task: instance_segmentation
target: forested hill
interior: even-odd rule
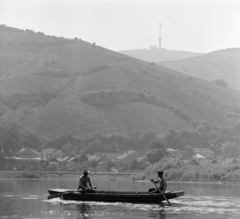
[[[191,77],[175,71],[146,62],[131,58],[122,54],[105,49],[93,43],[87,43],[78,38],[72,39],[66,39],[61,37],[47,36],[42,33],[29,30],[21,30],[0,25],[0,121],[10,118],[20,124],[24,129],[44,138],[52,138],[67,134],[83,138],[95,135],[99,135],[153,132],[160,135],[171,129],[179,131],[184,130],[197,130],[203,121],[212,127],[232,127],[239,123],[240,112],[239,99],[239,92],[215,83]]]
[[[179,60],[171,62],[165,62],[159,63],[159,65],[179,71],[188,75],[193,76],[207,80],[214,81],[225,81],[225,84],[232,88],[240,90],[240,48],[230,48],[227,49],[216,51],[196,57],[187,59]]]
[[[150,51],[149,49],[142,49],[128,50],[118,51],[122,54],[145,61],[152,62],[156,62],[173,61],[191,58],[193,57],[197,57],[203,55],[203,53],[197,53],[185,51],[180,51],[164,49],[156,49],[158,48],[152,49],[150,47]]]

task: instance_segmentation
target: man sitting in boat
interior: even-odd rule
[[[156,180],[151,179],[151,183],[152,181],[156,186],[156,188],[151,188],[149,189],[149,193],[165,193],[167,186],[167,182],[165,178],[163,177],[164,171],[160,169],[157,171],[158,177],[158,179]],[[157,185],[155,184],[159,183],[159,187],[157,187]]]
[[[97,187],[92,186],[90,178],[88,175],[88,173],[89,173],[87,169],[85,169],[83,170],[83,174],[81,177],[80,175],[79,182],[78,190],[82,189],[80,190],[82,190],[86,193],[95,193],[95,190]]]

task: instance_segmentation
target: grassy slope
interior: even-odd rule
[[[196,53],[184,51],[178,51],[162,49],[150,50],[144,49],[142,50],[132,50],[118,51],[122,54],[139,59],[144,61],[151,62],[155,62],[172,61],[182,59],[186,59],[191,57],[195,57],[203,54],[201,53]]]
[[[240,48],[232,48],[234,49],[229,49],[212,52],[204,55],[192,58],[181,60],[170,62],[164,62],[159,65],[163,65],[174,70],[176,70],[186,74],[207,80],[214,81],[212,80],[223,79],[230,85],[228,86],[238,90],[240,86]]]
[[[149,95],[175,109],[180,108],[194,119],[204,119],[212,125],[230,126],[239,122],[235,119],[224,117],[227,112],[231,111],[233,106],[239,103],[239,93],[233,90],[220,87],[212,83],[195,78],[190,79],[185,75],[162,67],[152,66],[145,62],[128,57],[82,41],[77,41],[47,36],[43,36],[29,33],[12,32],[1,30],[1,40],[0,61],[1,65],[0,88],[0,97],[5,97],[17,93],[24,93],[44,91],[59,93],[57,98],[50,101],[45,105],[27,105],[16,110],[8,110],[2,117],[10,116],[20,122],[25,128],[45,137],[52,137],[70,133],[80,137],[89,136],[93,134],[124,133],[135,131],[151,131],[161,134],[169,129],[192,129],[192,127],[178,115],[168,108],[154,105],[147,102],[123,102],[119,105],[103,108],[90,105],[81,101],[81,96],[85,94],[117,91],[124,91],[129,92],[124,96],[139,94]],[[22,46],[18,42],[31,42],[35,41],[38,45]],[[0,108],[4,104],[0,100]],[[14,45],[9,46],[10,40]],[[99,65],[101,68],[92,68]]]

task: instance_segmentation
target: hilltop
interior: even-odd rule
[[[156,49],[142,49],[128,50],[118,51],[122,54],[135,58],[145,61],[150,62],[156,62],[173,61],[177,60],[186,59],[193,57],[199,56],[203,54],[204,53],[197,53],[185,51],[180,51],[163,49],[159,49],[155,48]]]
[[[214,80],[218,80],[222,79],[222,80],[226,81],[229,87],[240,90],[240,48],[231,48],[228,49],[216,51],[196,57],[187,59],[170,62],[165,62],[159,63],[159,65],[179,71],[186,74],[207,80],[213,81]]]
[[[150,63],[138,60],[84,41],[78,38],[72,39],[67,39],[60,37],[50,36],[30,30],[21,30],[0,25],[0,121],[9,118],[19,122],[23,128],[45,138],[51,138],[66,134],[70,134],[82,138],[94,135],[123,134],[134,132],[153,132],[160,136],[169,129],[182,130],[196,130],[195,122],[205,120],[212,126],[230,127],[236,125],[239,121],[239,113],[235,109],[239,109],[239,99],[240,95],[238,91],[223,87],[211,82],[188,76],[176,71]]]

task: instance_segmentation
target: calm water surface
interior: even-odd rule
[[[34,180],[20,179],[0,179],[0,219],[5,218],[21,219],[50,218],[65,218],[90,219],[94,218],[115,219],[144,219],[148,218],[169,219],[211,219],[240,218],[240,186],[236,185],[222,185],[200,184],[187,184],[173,183],[168,185],[168,190],[185,190],[185,196],[169,201],[173,204],[169,205],[167,203],[159,204],[141,204],[119,203],[109,203],[87,202],[65,201],[58,199],[47,200],[47,189],[50,188],[60,187],[77,188],[78,178],[66,179],[47,179]],[[93,184],[97,185],[100,190],[105,190],[146,191],[152,186],[150,182],[133,182],[128,179],[119,179],[112,181],[98,177],[92,177]]]

